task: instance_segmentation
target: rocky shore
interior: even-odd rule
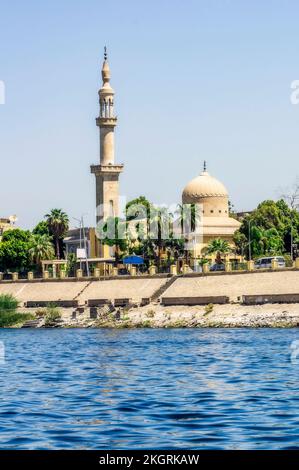
[[[61,309],[61,317],[47,327],[74,328],[194,328],[239,328],[244,327],[257,328],[261,327],[280,328],[299,327],[299,304],[271,304],[256,306],[246,306],[238,304],[214,305],[187,307],[176,306],[166,307],[156,303],[141,307],[136,306],[131,308],[116,309],[112,311],[98,309],[97,318],[90,318],[90,309],[84,309],[74,315],[73,309]],[[46,327],[42,317],[34,327]]]

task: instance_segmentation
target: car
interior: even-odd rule
[[[219,271],[225,271],[225,267],[224,263],[214,263],[212,266],[211,264],[210,271],[214,272]]]
[[[255,269],[267,269],[271,268],[272,264],[272,260],[277,260],[279,269],[280,268],[282,268],[286,267],[286,263],[284,257],[280,256],[275,256],[271,257],[267,257],[259,258],[259,259],[255,261]]]

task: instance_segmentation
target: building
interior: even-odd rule
[[[8,218],[0,218],[0,242],[4,231],[14,228],[14,224],[17,219],[16,216],[12,216]]]
[[[115,217],[119,215],[119,176],[123,169],[123,164],[115,164],[114,145],[114,132],[117,122],[117,118],[114,113],[114,91],[110,84],[110,70],[107,58],[107,53],[105,48],[102,70],[102,86],[99,91],[99,101],[100,111],[99,116],[96,120],[96,124],[99,128],[100,139],[100,153],[99,164],[91,165],[91,173],[95,174],[96,184],[96,220],[98,224],[110,216]],[[100,245],[100,256],[105,257],[113,255],[113,249],[104,245]]]
[[[98,245],[94,227],[85,227],[82,229],[78,228],[70,229],[63,240],[65,245],[65,254],[67,259],[69,254],[77,254],[77,250],[84,247],[86,242],[86,248],[87,254],[86,252],[88,258],[98,258],[99,256],[98,249]],[[84,240],[84,233],[85,235],[85,243]]]
[[[95,120],[99,130],[99,136],[100,148],[99,163],[91,166],[91,173],[95,175],[96,189],[96,204],[97,212],[96,219],[98,226],[109,217],[119,216],[119,177],[124,165],[115,163],[114,146],[114,133],[117,121],[114,111],[114,92],[110,83],[110,69],[107,58],[107,53],[105,48],[102,70],[102,86],[99,91],[99,117]],[[190,243],[188,249],[191,253],[191,258],[195,259],[204,256],[207,245],[214,239],[220,238],[229,242],[233,252],[234,247],[233,238],[234,233],[239,228],[240,222],[229,216],[228,195],[227,190],[223,184],[207,172],[205,165],[202,173],[187,184],[183,191],[182,198],[183,204],[196,204],[200,206],[202,211],[200,233],[196,234],[189,239]],[[93,252],[99,257],[106,258],[114,256],[115,252],[114,248],[98,243],[98,247]],[[75,241],[70,239],[70,246]],[[78,246],[78,235],[76,242]]]
[[[182,193],[182,200],[183,204],[198,204],[200,209],[200,214],[199,233],[194,235],[191,240],[193,257],[197,258],[205,255],[206,248],[211,241],[219,238],[227,241],[234,251],[233,235],[240,226],[240,222],[229,215],[228,192],[224,185],[218,180],[209,174],[206,168],[206,164],[204,164],[204,168],[200,175],[196,177],[187,184]]]

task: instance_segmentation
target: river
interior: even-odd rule
[[[0,338],[3,354],[0,366],[1,394],[0,421],[0,449],[294,449],[299,447],[299,354],[297,361],[294,341],[299,340],[298,329],[210,329],[5,329],[0,330]]]

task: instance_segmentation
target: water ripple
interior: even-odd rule
[[[299,435],[298,401],[299,397],[299,365],[290,362],[290,343],[299,337],[295,329],[238,329],[106,330],[0,330],[0,340],[5,343],[6,363],[0,366],[0,443],[2,449],[139,449],[144,448],[169,449],[298,449]]]

